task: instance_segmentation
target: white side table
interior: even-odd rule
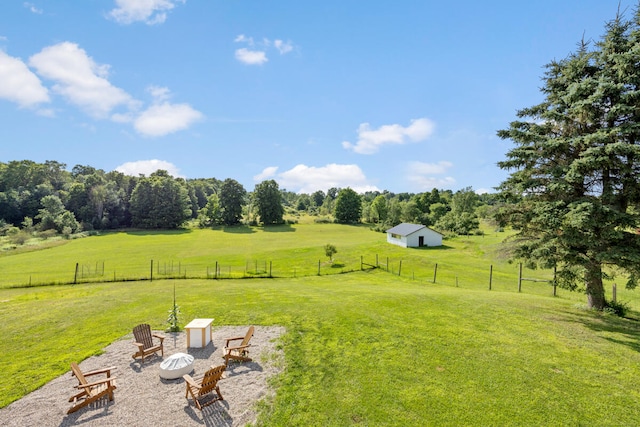
[[[214,319],[195,319],[185,326],[185,330],[187,335],[187,347],[202,348],[206,347],[212,339],[212,334],[211,325]]]

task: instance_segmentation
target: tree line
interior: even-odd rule
[[[478,229],[478,206],[490,206],[495,200],[489,195],[478,196],[470,187],[456,192],[435,189],[424,193],[392,193],[387,191],[359,194],[350,188],[330,188],[326,192],[319,190],[311,194],[301,194],[281,189],[275,180],[266,180],[256,185],[251,193],[234,179],[186,179],[173,177],[161,169],[147,176],[131,176],[115,171],[106,172],[87,165],[76,165],[69,171],[64,163],[53,161],[38,163],[28,160],[0,162],[0,231],[6,233],[10,230],[48,231],[68,235],[82,231],[128,228],[157,229],[175,229],[190,221],[201,227],[244,224],[257,225],[284,224],[286,214],[304,213],[318,217],[318,221],[334,221],[340,223],[371,223],[375,229],[383,230],[404,222],[421,223],[445,231],[466,234]]]

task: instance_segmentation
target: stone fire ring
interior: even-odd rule
[[[161,378],[168,379],[175,379],[182,378],[182,376],[192,371],[194,367],[194,357],[191,355],[183,353],[176,353],[165,359],[160,365],[160,369],[159,374]]]

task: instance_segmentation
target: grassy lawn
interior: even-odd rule
[[[384,234],[370,232],[366,228],[329,225],[292,225],[289,231],[276,232],[253,229],[232,233],[220,229],[175,233],[117,233],[77,240],[50,249],[0,257],[0,320],[12,338],[0,340],[0,407],[69,370],[69,362],[82,360],[130,332],[134,325],[145,321],[163,330],[175,287],[183,325],[195,317],[215,317],[215,324],[284,325],[288,330],[281,343],[285,352],[286,370],[275,382],[276,400],[262,407],[262,425],[612,425],[635,425],[640,413],[640,327],[638,323],[638,297],[632,291],[618,290],[618,296],[633,308],[629,320],[582,310],[583,295],[562,291],[553,299],[549,285],[527,281],[521,294],[517,292],[517,267],[498,260],[492,248],[504,237],[499,235],[477,236],[447,241],[444,249],[407,250],[386,245]],[[156,256],[195,265],[214,258],[245,261],[262,257],[317,265],[327,242],[339,248],[335,262],[359,271],[361,257],[403,261],[402,274],[376,270],[337,275],[311,276],[252,280],[161,280],[133,282],[104,282],[25,288],[10,288],[15,282],[5,279],[5,269],[13,274],[29,265],[48,265],[47,271],[59,271],[60,276],[80,259],[136,264]],[[488,265],[494,265],[493,291],[488,291]],[[437,284],[432,283],[435,262],[439,264]],[[548,272],[527,272],[527,276],[547,277]]]
[[[133,325],[148,320],[155,328],[163,328],[175,284],[184,322],[196,317],[214,317],[216,324],[285,325],[288,330],[283,342],[288,369],[276,382],[278,392],[274,403],[263,411],[264,425],[461,425],[632,425],[640,412],[640,394],[636,386],[640,378],[640,331],[636,321],[599,315],[576,308],[573,300],[515,293],[478,291],[438,285],[427,285],[377,272],[360,272],[347,275],[274,280],[168,281],[65,286],[3,290],[0,320],[12,334],[12,339],[0,341],[0,395],[3,406],[67,370],[70,362],[84,359],[130,331]]]

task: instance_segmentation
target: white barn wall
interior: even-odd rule
[[[420,247],[420,237],[423,237],[423,246],[429,246],[433,247],[442,246],[442,235],[439,233],[427,227],[425,227],[406,235],[396,234],[396,238],[392,233],[387,232],[387,241],[388,243],[403,247]]]
[[[392,237],[391,233],[387,233],[387,242],[391,244],[397,245],[403,247],[407,248],[407,237],[403,236],[399,239]]]

